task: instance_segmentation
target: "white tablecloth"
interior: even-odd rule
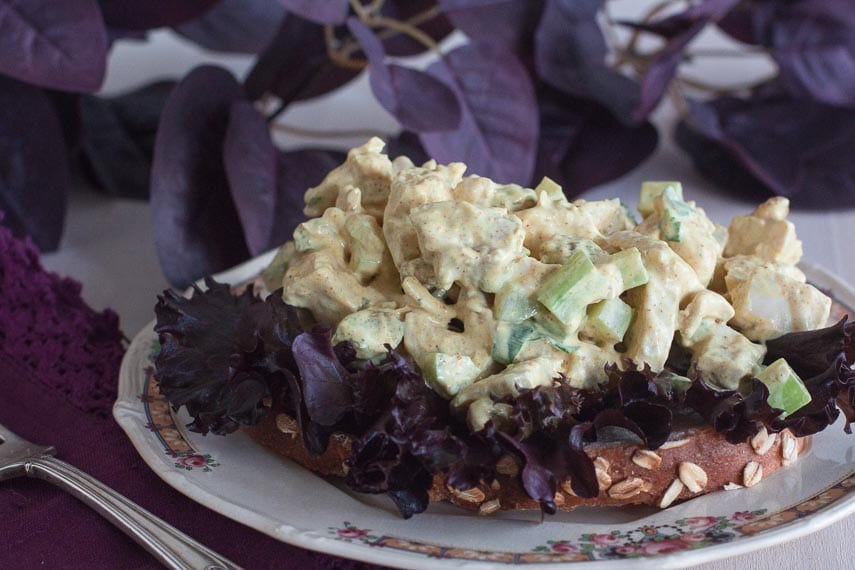
[[[96,309],[110,307],[119,314],[123,331],[131,338],[152,319],[156,295],[168,286],[160,271],[153,241],[153,231],[148,203],[108,198],[81,187],[72,195],[62,244],[59,252],[45,255],[43,261],[47,268],[83,282],[83,297]],[[726,224],[733,215],[750,210],[753,206],[721,192],[700,177],[693,169],[689,159],[674,146],[670,138],[674,117],[674,111],[666,106],[654,116],[662,138],[659,149],[644,165],[620,179],[590,191],[583,197],[591,199],[620,197],[629,204],[635,204],[640,183],[644,180],[682,180],[687,198],[697,200],[713,220]],[[248,67],[248,58],[207,54],[165,32],[156,32],[149,44],[120,45],[112,54],[105,92],[116,92],[162,77],[178,78],[201,61],[215,59],[242,75]],[[758,552],[699,566],[706,570],[733,568],[780,570],[786,568],[822,568],[830,570],[847,570],[853,567],[855,516],[803,538]],[[367,127],[393,132],[395,122],[373,101],[364,75],[346,90],[306,104],[296,105],[283,117],[289,124],[321,129],[335,129]],[[804,244],[805,258],[828,268],[849,283],[855,283],[851,232],[855,224],[855,211],[832,211],[822,213],[795,211],[790,215]],[[332,141],[342,148],[361,141],[353,139]],[[286,146],[299,146],[304,140],[287,139],[279,141]]]

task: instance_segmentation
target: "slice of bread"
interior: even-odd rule
[[[654,452],[644,449],[639,442],[626,439],[592,443],[585,446],[586,452],[594,461],[600,486],[599,496],[585,500],[574,495],[567,481],[561,483],[555,498],[556,505],[564,511],[580,506],[617,506],[637,504],[667,507],[676,502],[718,490],[753,486],[782,467],[793,463],[808,444],[808,438],[796,438],[788,431],[768,435],[764,429],[748,443],[732,444],[709,426],[687,425],[673,431],[668,442]],[[351,438],[344,434],[333,434],[327,452],[312,458],[303,446],[296,421],[287,414],[267,414],[258,424],[242,428],[257,442],[321,475],[343,477],[347,472],[346,461],[351,452]],[[520,466],[515,458],[509,455],[499,461],[497,481],[461,492],[447,485],[444,473],[435,474],[430,494],[431,501],[448,502],[486,515],[499,510],[516,510],[539,509],[538,503],[527,495],[518,476]]]

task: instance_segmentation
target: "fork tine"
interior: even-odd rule
[[[2,424],[0,424],[0,443],[19,443],[25,441],[7,428]]]

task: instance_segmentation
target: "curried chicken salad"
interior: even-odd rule
[[[512,411],[507,401],[526,389],[552,385],[555,378],[574,388],[593,389],[607,381],[607,364],[663,371],[678,346],[690,362],[685,376],[671,374],[670,383],[682,390],[700,376],[713,388],[736,390],[745,378],[756,377],[769,388],[769,404],[789,415],[810,403],[811,396],[796,373],[783,357],[765,365],[767,341],[789,333],[819,329],[827,323],[832,300],[807,282],[796,265],[803,252],[792,223],[787,220],[788,199],[771,198],[750,213],[735,217],[727,228],[712,222],[695,202],[687,199],[679,182],[647,182],[642,186],[638,206],[639,219],[618,200],[568,201],[560,187],[546,178],[534,190],[465,173],[465,164],[428,162],[418,167],[404,156],[393,160],[382,153],[383,141],[374,139],[348,153],[347,160],[305,195],[307,221],[300,225],[265,273],[268,289],[282,289],[284,303],[308,310],[317,321],[334,327],[333,343],[351,342],[359,360],[380,361],[390,349],[411,356],[432,388],[477,432],[492,420],[498,423]]]

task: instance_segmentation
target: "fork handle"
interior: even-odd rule
[[[200,570],[241,570],[238,566],[219,555],[86,473],[69,464],[50,456],[43,456],[27,461],[25,468],[28,476],[45,480],[67,491],[94,509],[149,552],[166,567],[177,570],[193,569]]]

